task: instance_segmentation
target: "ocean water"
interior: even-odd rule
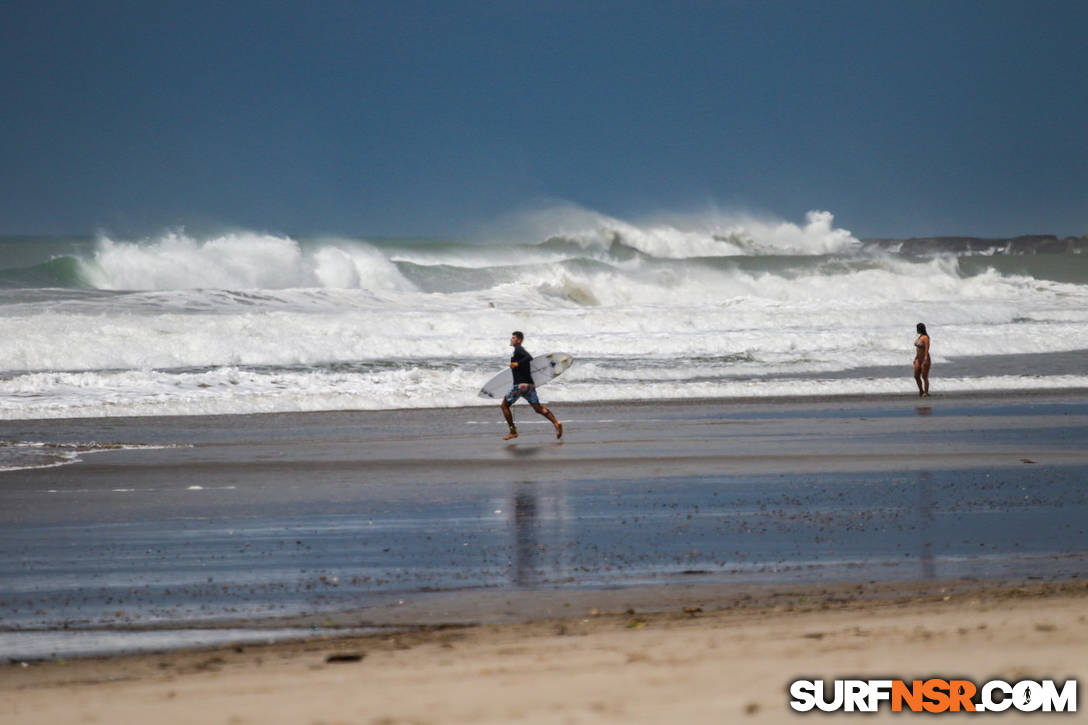
[[[909,243],[857,239],[826,212],[811,212],[802,223],[702,217],[636,224],[570,208],[534,215],[515,230],[458,239],[317,238],[244,231],[198,236],[177,229],[144,239],[0,237],[0,419],[227,414],[262,412],[495,405],[476,396],[480,385],[506,364],[510,331],[525,330],[527,349],[536,354],[562,350],[576,357],[573,368],[540,392],[545,402],[914,393],[910,370],[916,322],[925,321],[933,340],[933,391],[1088,388],[1088,258],[1084,239]]]

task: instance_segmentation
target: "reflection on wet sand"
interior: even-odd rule
[[[513,583],[519,586],[531,586],[537,582],[536,570],[539,547],[537,525],[537,499],[531,488],[530,482],[515,485],[514,500],[514,534]]]
[[[549,582],[558,582],[562,577],[566,522],[564,512],[566,503],[560,487],[533,481],[521,481],[511,485],[513,540],[511,580],[516,586],[529,587]]]
[[[506,455],[516,458],[529,458],[537,456],[541,451],[541,446],[529,446],[513,444],[508,444],[503,450]]]
[[[933,506],[932,477],[929,471],[920,471],[918,475],[918,510],[919,530],[921,538],[921,553],[922,571],[920,576],[924,579],[936,579],[936,568],[933,550],[933,530],[935,525],[933,513]]]

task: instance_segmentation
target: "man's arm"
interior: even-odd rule
[[[523,349],[520,349],[515,352],[510,364],[511,369],[519,367],[519,363],[531,363],[532,357],[528,352]]]

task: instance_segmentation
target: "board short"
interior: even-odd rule
[[[540,405],[536,390],[536,386],[531,384],[515,384],[504,397],[508,404],[514,404],[519,397],[523,397],[529,403],[535,405]],[[527,385],[526,389],[522,389],[521,385]]]

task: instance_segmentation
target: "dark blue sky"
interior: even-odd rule
[[[263,231],[387,235],[460,235],[524,205],[559,199],[631,221],[658,212],[697,210],[713,206],[800,221],[809,209],[826,209],[857,236],[1088,234],[1088,3],[1077,0],[717,2],[481,2],[89,1],[8,0],[0,8],[0,233],[112,231],[143,234],[169,227],[239,226]]]

